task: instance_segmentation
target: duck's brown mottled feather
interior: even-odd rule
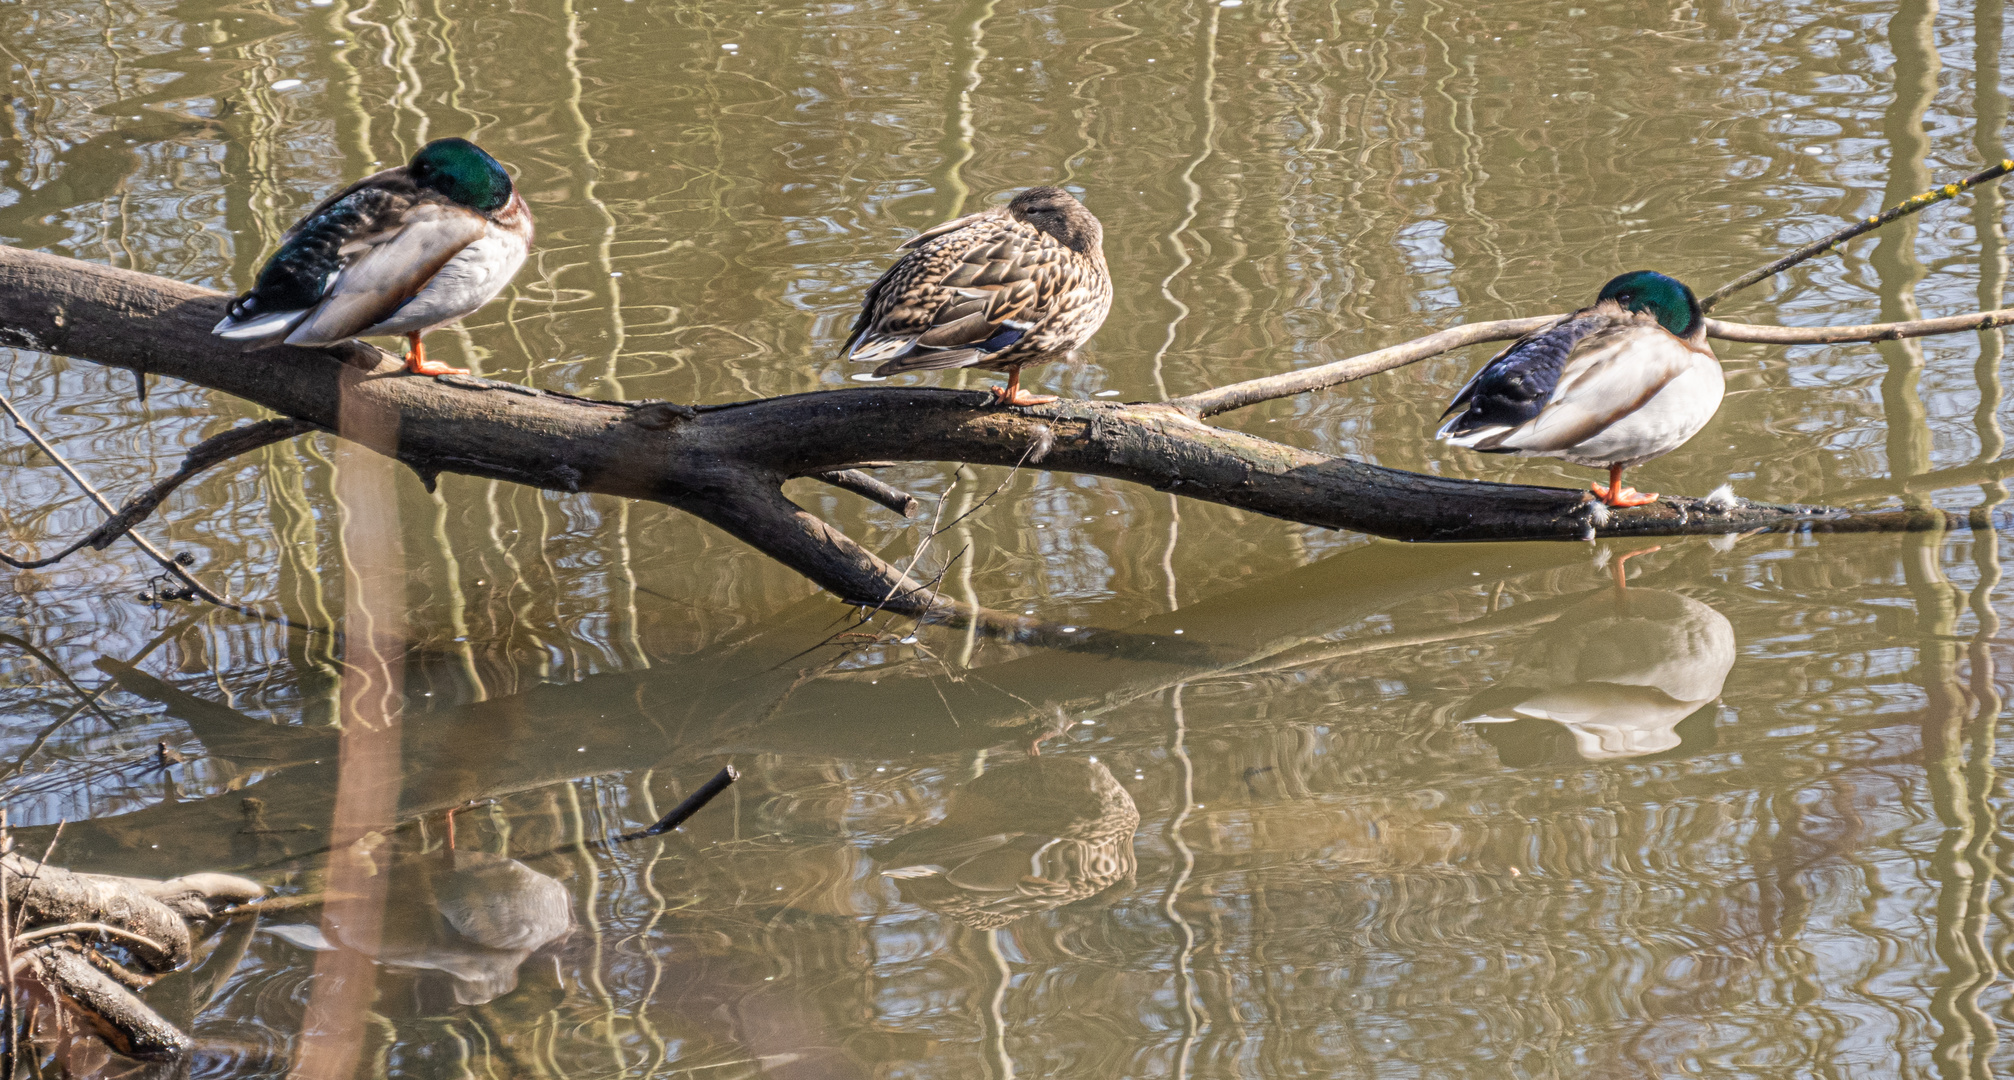
[[[877,363],[876,375],[966,366],[1004,371],[1066,355],[1092,336],[1109,309],[1112,288],[1097,238],[1096,220],[1070,199],[1071,213],[1081,214],[1092,241],[1081,251],[1002,206],[933,227],[904,245],[908,250],[867,292],[861,312],[843,348],[852,360]]]

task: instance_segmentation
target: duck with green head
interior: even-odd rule
[[[1716,413],[1725,389],[1721,368],[1705,337],[1706,320],[1693,292],[1680,281],[1652,271],[1634,271],[1609,280],[1593,305],[1513,343],[1479,370],[1454,398],[1435,437],[1480,452],[1554,457],[1609,470],[1609,484],[1591,487],[1610,507],[1640,506],[1657,500],[1656,493],[1640,493],[1621,485],[1621,471],[1672,451],[1695,435]]]
[[[327,198],[289,229],[261,271],[253,289],[234,300],[212,333],[231,340],[321,347],[362,336],[401,335],[408,339],[407,371],[430,375],[467,373],[427,359],[421,340],[423,333],[470,315],[501,292],[525,261],[533,233],[532,216],[500,162],[470,141],[449,137],[426,144],[406,165],[378,172]]]

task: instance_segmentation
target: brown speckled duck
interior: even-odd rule
[[[1102,227],[1097,218],[1067,191],[1047,186],[1027,189],[1007,204],[941,224],[905,242],[906,253],[869,289],[845,349],[849,360],[878,363],[877,377],[912,371],[973,367],[1008,372],[1009,383],[992,391],[1003,404],[1025,406],[1054,402],[1056,397],[1027,394],[1019,385],[1021,368],[1068,356],[1094,334],[1109,313],[1113,290],[1102,250]]]

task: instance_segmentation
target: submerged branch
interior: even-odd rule
[[[199,874],[166,882],[78,873],[8,852],[0,855],[0,911],[9,914],[0,952],[6,963],[9,1031],[20,1034],[20,1002],[13,989],[22,978],[120,1053],[147,1061],[171,1058],[188,1050],[189,1038],[133,994],[155,976],[186,964],[194,954],[190,924],[211,922],[224,907],[254,899],[264,891],[256,883],[230,875]],[[107,944],[119,947],[120,956],[103,951]],[[9,1054],[18,1049],[10,1037]]]

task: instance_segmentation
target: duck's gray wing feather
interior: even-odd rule
[[[1548,401],[1533,419],[1495,440],[1495,446],[1508,450],[1549,452],[1571,449],[1644,406],[1668,384],[1691,367],[1697,354],[1676,338],[1653,324],[1635,324],[1607,327],[1582,339],[1568,360]]]
[[[400,306],[419,293],[442,267],[486,232],[489,222],[481,215],[444,202],[420,202],[408,208],[393,227],[355,237],[340,249],[347,261],[315,309],[286,339],[290,345],[324,345],[354,337],[390,317]]]

